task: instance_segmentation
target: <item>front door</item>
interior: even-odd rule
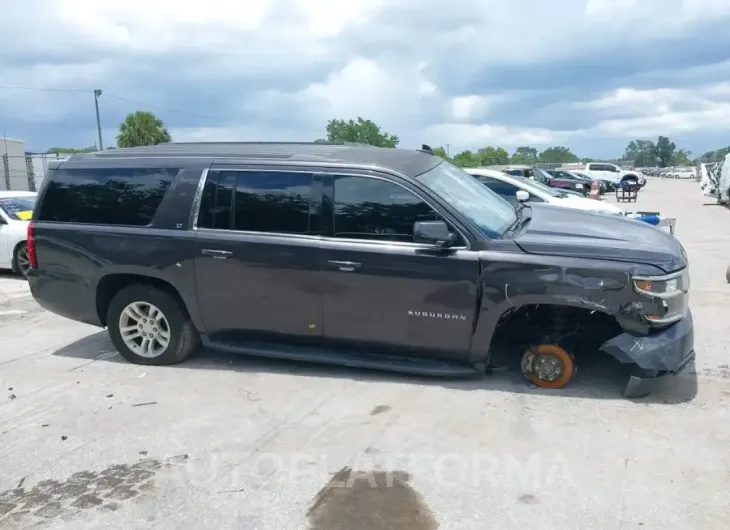
[[[469,250],[462,235],[453,249],[442,250],[413,242],[413,225],[416,221],[440,219],[440,215],[405,184],[372,176],[338,175],[325,177],[323,213],[331,223],[325,229],[326,236],[322,242],[322,264],[325,271],[322,284],[325,337],[330,341],[346,343],[350,346],[402,353],[463,358],[469,348],[476,310],[479,263],[477,253]]]
[[[321,197],[312,192],[313,174],[290,171],[217,169],[209,172],[203,194],[198,221],[195,273],[198,301],[205,326],[212,340],[234,341],[243,340],[315,340],[322,336],[322,305],[320,283],[321,278],[319,240],[310,224],[311,219],[318,219],[318,206]]]

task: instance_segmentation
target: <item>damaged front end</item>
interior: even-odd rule
[[[675,375],[687,369],[695,359],[692,315],[688,307],[689,273],[687,268],[670,275],[648,277],[632,277],[633,290],[643,299],[626,306],[617,319],[625,332],[604,342],[599,349],[609,354],[622,363],[633,364],[636,368],[636,375],[632,375],[624,391],[624,396],[631,398],[643,397],[653,392],[666,381],[667,376]]]

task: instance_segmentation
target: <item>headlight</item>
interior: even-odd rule
[[[664,310],[664,314],[646,314],[647,319],[655,325],[666,325],[682,319],[686,314],[688,308],[689,288],[689,276],[688,267],[680,271],[664,276],[642,277],[633,277],[632,282],[635,291],[642,295],[658,299]]]

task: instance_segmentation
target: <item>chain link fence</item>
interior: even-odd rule
[[[38,154],[28,153],[24,155],[15,155],[3,154],[0,163],[0,190],[17,191],[32,191],[34,192],[38,190],[48,170],[48,165],[51,160],[61,160],[68,157],[52,154]]]

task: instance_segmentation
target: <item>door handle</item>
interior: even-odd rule
[[[200,252],[205,256],[210,256],[216,259],[225,259],[233,254],[232,252],[223,250],[208,249],[204,249]]]
[[[336,261],[332,260],[327,262],[330,266],[338,268],[341,271],[347,272],[351,272],[355,270],[360,267],[361,267],[361,263],[354,262],[348,261]]]

